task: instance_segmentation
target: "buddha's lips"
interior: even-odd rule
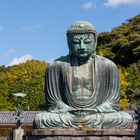
[[[78,50],[78,53],[83,54],[87,53],[87,51],[82,50]]]

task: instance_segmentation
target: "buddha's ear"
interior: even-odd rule
[[[98,35],[96,33],[95,38],[95,51],[97,46]]]
[[[69,51],[69,56],[73,55],[72,54],[70,50]]]
[[[69,39],[67,39],[67,42],[69,51],[69,55],[71,55],[71,47],[70,49],[71,44]]]
[[[70,35],[67,35],[67,43],[69,48],[71,44],[70,43],[70,37],[71,39]]]
[[[97,33],[94,35],[96,44],[97,45],[98,36]]]
[[[96,51],[97,43],[97,38],[98,38],[97,34],[94,34],[94,38],[95,42],[94,47],[94,53],[93,51],[92,56],[95,55],[96,55]]]
[[[69,38],[67,38],[67,42],[69,51],[69,55],[73,54],[72,53],[70,48],[71,44]]]

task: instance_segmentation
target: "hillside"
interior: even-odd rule
[[[98,45],[97,50],[98,48],[98,53],[113,60],[115,63],[125,67],[127,67],[134,63],[136,63],[139,61],[140,57],[140,15],[126,21],[126,23],[123,23],[122,26],[115,28],[110,32],[106,32],[99,34],[98,41]]]
[[[106,32],[100,33],[98,38],[97,53],[98,54],[108,58],[115,62],[118,66],[120,75],[121,85],[121,109],[125,110],[132,105],[140,105],[140,15],[132,18],[128,20],[120,26],[114,29],[110,32]],[[9,67],[0,66],[0,100],[3,102],[0,102],[0,110],[14,110],[14,105],[15,99],[11,95],[18,92],[26,93],[27,95],[21,102],[24,110],[39,110],[44,109],[45,98],[44,97],[44,76],[45,70],[48,65],[47,63],[34,60],[21,64]]]
[[[22,64],[9,67],[0,66],[0,101],[1,99],[0,106],[0,110],[14,110],[14,105],[15,101],[20,103],[21,104],[22,104],[24,110],[28,110],[26,109],[33,110],[39,110],[44,108],[44,101],[45,103],[44,96],[44,76],[46,68],[48,64],[46,62],[42,62],[34,60],[30,60],[32,61],[27,61],[27,62]],[[20,93],[26,93],[27,95],[26,97],[20,100],[18,100],[14,98],[12,98],[12,94],[15,93]]]
[[[130,104],[140,104],[140,58],[140,15],[138,15],[134,17],[130,19],[129,19],[124,23],[120,26],[115,28],[110,32],[106,32],[100,33],[98,39],[97,54],[101,55],[110,59],[116,63],[123,71],[125,74],[126,72],[125,81],[127,82],[126,89],[125,93],[128,99]]]

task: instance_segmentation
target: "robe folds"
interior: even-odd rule
[[[119,127],[126,128],[132,128],[132,117],[128,113],[120,111],[119,105],[120,97],[120,83],[119,79],[118,70],[116,66],[113,62],[106,58],[96,55],[88,60],[86,64],[89,70],[88,76],[82,77],[83,83],[81,81],[81,76],[78,75],[78,71],[79,65],[76,59],[72,58],[68,55],[69,56],[62,57],[58,59],[51,63],[46,71],[45,78],[45,93],[47,112],[44,112],[37,115],[34,120],[34,128],[39,128],[70,127],[76,127],[79,125],[84,125],[93,128],[115,128]],[[80,88],[85,85],[90,91],[90,95],[88,95],[88,92],[84,92],[81,88],[82,93],[79,93],[78,96],[74,93],[74,85],[80,85]],[[90,86],[89,88],[88,82],[90,82]]]

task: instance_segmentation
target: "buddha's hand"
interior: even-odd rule
[[[77,109],[71,109],[68,111],[70,114],[77,115],[88,115],[95,114],[99,112],[97,109],[84,108],[81,108]]]
[[[111,102],[106,102],[108,101],[105,102],[95,108],[99,111],[97,112],[103,113],[107,113],[116,112],[116,111],[113,107],[113,106]]]
[[[91,112],[96,113],[100,112],[99,111],[99,110],[95,108],[96,109],[91,109]]]
[[[73,110],[75,109],[62,102],[58,102],[57,106],[56,107],[59,113],[66,113],[70,111],[68,110]]]

